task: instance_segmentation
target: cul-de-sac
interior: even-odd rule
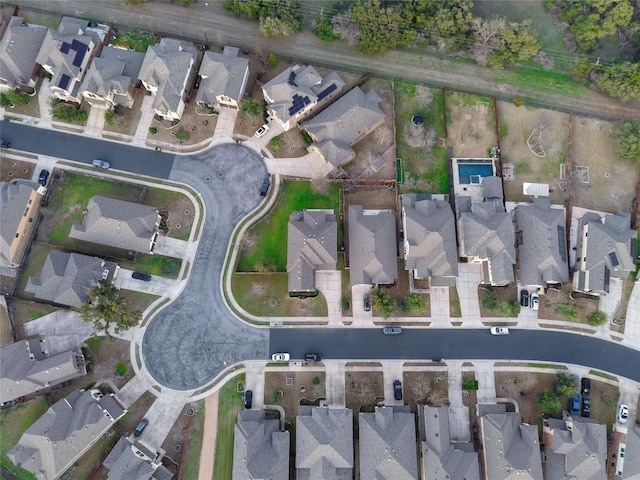
[[[17,0],[0,5],[0,479],[15,480],[640,480],[640,3],[636,0]]]

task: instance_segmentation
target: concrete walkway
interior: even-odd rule
[[[326,396],[328,406],[332,408],[345,408],[345,362],[336,360],[324,361],[326,372]]]
[[[430,288],[430,295],[431,317],[432,324],[437,324],[446,327],[451,327],[449,295],[450,297],[449,287],[440,287],[436,286]]]
[[[152,107],[155,96],[145,95],[141,107],[141,115],[132,143],[134,145],[143,147],[145,146],[147,137],[149,133],[149,128],[152,124],[155,112]]]
[[[469,410],[463,403],[462,372],[462,361],[447,361],[448,388],[449,410],[450,435],[452,441],[467,442],[471,440],[471,436],[469,416]]]
[[[459,263],[459,275],[456,280],[457,291],[459,296],[461,310],[462,316],[466,326],[468,319],[480,317],[479,301],[477,288],[481,280],[481,268],[480,264],[472,263]]]
[[[327,304],[329,324],[333,326],[342,326],[342,271],[316,271],[315,277],[316,287],[324,296]]]
[[[105,120],[105,115],[108,110],[107,106],[99,105],[93,105],[90,109],[84,134],[87,136],[90,136],[98,138],[102,138],[102,134],[104,130]]]

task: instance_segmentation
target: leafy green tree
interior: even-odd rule
[[[640,122],[625,122],[619,125],[617,133],[618,151],[621,157],[629,160],[640,165]]]
[[[405,299],[405,305],[408,311],[415,313],[420,313],[426,310],[428,304],[427,300],[424,295],[416,293],[408,293]]]
[[[552,392],[547,389],[543,389],[538,398],[538,403],[544,413],[549,415],[554,414],[562,410],[562,405],[560,401],[556,395]]]
[[[284,145],[284,141],[281,136],[272,137],[268,144],[270,148],[277,151],[278,150],[282,149]]]
[[[392,316],[394,312],[396,305],[395,299],[391,298],[387,290],[379,288],[371,292],[371,301],[374,306],[379,310],[380,310],[384,318],[388,318]]]
[[[488,293],[485,293],[482,297],[481,303],[482,303],[483,308],[490,310],[492,310],[496,308],[498,304],[497,298],[492,294]]]
[[[118,290],[112,282],[100,282],[91,287],[88,291],[89,298],[89,302],[83,303],[80,309],[81,318],[85,321],[93,324],[96,333],[102,332],[110,338],[112,329],[117,333],[125,331],[137,325],[143,316],[140,311],[129,312],[127,308],[127,303],[125,299],[119,295]]]
[[[335,33],[331,24],[326,18],[322,18],[318,24],[316,28],[315,33],[317,37],[324,41],[332,41],[340,38],[339,34]]]
[[[605,313],[601,311],[597,311],[589,315],[587,320],[589,325],[594,326],[599,326],[604,325],[607,321],[607,317]]]
[[[53,101],[52,106],[52,115],[54,119],[62,121],[80,123],[84,123],[87,118],[87,112],[82,109],[78,109],[74,106],[66,103],[57,101]]]
[[[597,87],[606,93],[613,97],[619,98],[623,102],[640,99],[640,62],[620,61],[602,68],[603,74],[596,81]]]
[[[577,391],[578,387],[578,382],[576,378],[569,374],[565,372],[559,372],[556,376],[554,386],[555,390],[558,395],[563,396],[569,397],[575,395]]]
[[[275,17],[264,17],[260,19],[260,30],[261,34],[265,37],[287,37],[293,34],[294,32],[293,28],[288,24],[282,20]]]
[[[351,8],[351,20],[362,29],[362,33],[358,47],[361,52],[368,55],[374,55],[399,47],[406,47],[415,40],[416,33],[410,24],[409,18],[404,13],[401,8],[386,7],[382,6],[380,0],[362,0]]]
[[[566,319],[570,321],[576,321],[579,316],[579,312],[575,304],[571,303],[564,303],[559,305],[557,309],[558,313]]]
[[[240,112],[248,116],[252,117],[261,114],[263,110],[263,106],[261,102],[253,98],[249,98],[244,100],[240,103]]]
[[[300,0],[225,0],[222,7],[231,12],[237,16],[243,15],[252,20],[259,20],[261,25],[261,33],[266,36],[286,36],[301,30],[303,26],[303,17]]]
[[[7,108],[13,105],[17,105],[17,106],[29,104],[31,99],[29,96],[20,91],[16,90],[10,90],[0,93],[0,106]]]
[[[407,15],[411,15],[411,22],[419,32],[424,32],[431,44],[442,47],[449,52],[458,51],[467,41],[473,30],[473,17],[472,12],[473,2],[469,0],[442,0],[435,2],[431,0],[413,0],[409,2],[400,2]]]
[[[501,68],[512,63],[525,61],[534,57],[539,51],[542,44],[538,37],[537,31],[532,27],[530,21],[525,21],[520,23],[513,22],[505,23],[505,27],[501,32],[499,38],[499,44],[498,48],[489,54],[489,65],[493,68]]]

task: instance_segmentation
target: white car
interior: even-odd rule
[[[289,361],[290,359],[290,354],[288,353],[273,353],[271,359],[272,357],[272,361]]]
[[[535,292],[531,294],[530,299],[530,305],[533,311],[538,311],[539,309],[539,294]]]
[[[268,131],[269,130],[269,126],[266,124],[264,124],[256,131],[255,136],[256,138],[260,138],[265,135]]]
[[[626,423],[628,418],[628,411],[629,409],[627,405],[623,404],[621,404],[619,408],[618,413],[617,421],[620,423]]]
[[[500,327],[494,326],[496,327],[491,327],[490,331],[492,335],[499,335],[497,336],[503,335],[507,335],[510,333],[508,327]]]

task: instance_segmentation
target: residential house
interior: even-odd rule
[[[46,188],[35,183],[23,180],[17,180],[12,182],[0,182],[0,217],[2,221],[0,225],[0,272],[2,276],[15,278],[26,254],[38,222],[41,204],[46,193]]]
[[[458,218],[458,236],[460,257],[466,257],[469,262],[482,264],[482,283],[498,286],[505,285],[514,281],[514,266],[516,262],[514,228],[511,215],[504,208],[503,199],[502,182],[500,178],[495,176],[482,177],[483,201],[473,201],[472,197],[460,195],[456,199],[456,206]]]
[[[58,478],[66,471],[108,431],[126,412],[112,395],[105,396],[98,390],[85,391],[76,390],[52,406],[24,432],[16,446],[7,453],[8,458],[15,464],[32,473],[40,480],[52,480]]]
[[[185,106],[185,101],[190,89],[188,83],[190,79],[197,53],[193,45],[171,38],[162,38],[158,44],[149,46],[140,70],[139,78],[147,91],[155,96],[152,106],[156,114],[168,120],[179,120],[182,116]]]
[[[288,247],[287,252],[288,292],[316,292],[315,273],[319,270],[336,270],[337,256],[337,224],[333,210],[306,210],[293,212],[290,216],[288,226]]]
[[[0,90],[20,89],[28,93],[34,93],[37,74],[36,60],[47,33],[47,27],[25,23],[22,17],[13,16],[10,20],[0,43]]]
[[[245,410],[238,412],[238,422],[234,428],[234,443],[232,480],[289,480],[290,433],[286,431],[280,431],[280,420],[267,420],[265,410]]]
[[[529,205],[518,205],[515,210],[516,218],[516,242],[518,246],[519,272],[520,284],[524,286],[545,288],[550,284],[560,284],[569,282],[565,208],[561,206],[555,206],[550,204],[549,198],[538,197]]]
[[[368,284],[374,285],[395,283],[398,277],[397,268],[397,250],[396,221],[394,212],[387,210],[366,210],[360,205],[350,205],[348,211],[348,254],[351,285]]]
[[[393,406],[375,407],[375,413],[359,413],[359,441],[360,463],[360,478],[383,480],[415,480],[419,479],[418,472],[417,454],[415,446],[416,433],[415,428],[415,415],[411,413],[409,404],[400,406]]]
[[[72,226],[69,237],[81,240],[144,253],[152,253],[157,237],[160,218],[157,208],[102,196],[95,196],[89,199],[88,205],[81,224]]]
[[[57,30],[48,30],[37,57],[36,61],[51,78],[50,82],[52,94],[60,100],[78,102],[79,90],[80,85],[86,73],[88,65],[91,59],[97,52],[101,45],[100,37],[95,30],[89,28],[89,21],[64,16]]]
[[[495,480],[503,480],[517,478],[523,480],[543,480],[542,464],[537,425],[523,424],[521,414],[517,412],[507,412],[504,404],[497,405],[478,405],[478,410],[480,417],[480,437],[482,445],[482,456],[484,471],[484,478]]]
[[[352,480],[354,463],[353,438],[353,421],[352,410],[321,407],[299,406],[296,427],[296,480],[322,480],[328,478],[339,480]]]
[[[110,108],[119,105],[132,108],[135,97],[135,90],[139,74],[145,55],[139,52],[111,47],[106,47],[101,50],[100,56],[94,59],[79,89],[79,95],[88,103],[92,105],[102,105]]]
[[[318,110],[332,101],[332,99],[340,94],[345,83],[334,71],[324,78],[319,74],[313,66],[304,66],[296,65],[286,69],[262,87],[263,95],[267,105],[268,114],[280,124],[286,132],[296,126],[313,112]]]
[[[636,425],[623,426],[614,424],[612,436],[613,441],[609,455],[611,469],[609,478],[613,478],[616,480],[640,480],[640,455],[636,452],[640,452],[640,426]]]
[[[543,429],[543,441],[545,448],[545,480],[563,480],[573,478],[583,480],[606,480],[607,444],[607,425],[588,421],[583,421],[577,417],[568,416],[565,420],[551,418],[545,419]]]
[[[637,232],[630,228],[630,213],[604,214],[600,215],[589,212],[582,216],[578,223],[578,237],[576,271],[573,278],[573,290],[599,295],[606,295],[609,291],[610,284],[613,279],[626,279],[635,269],[635,262],[637,247]]]
[[[374,130],[384,123],[385,114],[379,107],[381,100],[376,91],[363,92],[359,87],[355,87],[341,98],[310,120],[304,123],[301,127],[310,135],[314,143],[308,148],[319,153],[325,161],[329,162],[334,168],[345,164],[355,158],[355,152],[351,147],[357,143]]]
[[[238,47],[225,46],[222,53],[206,51],[199,70],[200,81],[195,101],[199,104],[217,109],[224,108],[237,109],[245,91],[249,75],[249,59],[238,56],[239,51]]]
[[[479,459],[472,442],[452,442],[450,437],[449,416],[449,409],[445,407],[433,407],[425,405],[418,405],[418,411],[423,473],[423,478],[431,480],[480,480],[480,474]]]
[[[166,467],[162,465],[162,454],[152,451],[140,442],[131,437],[122,436],[111,450],[105,459],[102,464],[108,471],[107,480],[172,480],[173,474]]]
[[[450,205],[444,198],[438,199],[431,195],[415,194],[401,194],[405,269],[409,271],[413,278],[430,280],[431,285],[450,286],[455,286],[455,281],[458,274],[458,264],[455,219]]]
[[[2,404],[9,404],[18,398],[40,392],[48,388],[86,374],[86,368],[84,358],[80,348],[49,356],[45,349],[46,342],[39,338],[34,338],[27,340],[22,340],[0,347],[0,357],[2,361],[0,371],[0,387]]]
[[[97,283],[102,281],[109,282],[115,279],[119,268],[116,263],[106,261],[98,257],[93,257],[76,253],[68,253],[55,250],[50,250],[47,256],[39,276],[29,278],[25,287],[25,292],[33,294],[37,299],[77,308],[89,300],[88,290]]]

